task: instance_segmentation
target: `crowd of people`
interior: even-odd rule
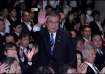
[[[70,9],[69,8],[57,9],[50,5],[48,5],[44,8],[37,9],[33,8],[27,8],[23,1],[21,2],[12,6],[3,8],[0,11],[0,73],[3,74],[7,73],[14,74],[54,74],[58,73],[63,74],[71,74],[78,73],[83,74],[81,73],[88,74],[99,74],[105,73],[105,35],[104,37],[105,31],[105,20],[101,20],[101,15],[99,11],[88,8],[84,11],[78,8],[74,8]]]

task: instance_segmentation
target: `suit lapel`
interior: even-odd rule
[[[50,48],[50,36],[47,30],[46,29],[44,33],[43,34],[45,35],[41,35],[45,37],[44,38],[45,49],[47,52]]]
[[[60,30],[58,30],[56,34],[55,43],[53,51],[54,53],[58,50],[60,49],[58,49],[61,41],[61,37]]]

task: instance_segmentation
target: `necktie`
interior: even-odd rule
[[[103,55],[103,53],[101,49],[97,49],[97,52],[101,55]]]
[[[96,72],[99,73],[99,71],[97,67],[93,64],[93,66]]]
[[[53,55],[54,41],[53,34],[52,32],[50,35],[50,54]]]

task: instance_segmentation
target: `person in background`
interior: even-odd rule
[[[15,39],[13,34],[9,33],[6,33],[5,36],[5,42],[3,43],[11,43],[9,42],[15,43]]]
[[[85,44],[83,51],[82,52],[83,56],[83,60],[84,62],[80,64],[79,68],[78,69],[78,73],[82,73],[91,74],[95,74],[99,73],[99,71],[95,64],[94,63],[96,56],[96,50],[91,44],[87,44],[86,46]]]
[[[93,12],[92,9],[88,8],[86,11],[86,23],[88,23],[88,24],[93,21],[92,12]]]
[[[6,72],[3,73],[21,73],[21,67],[19,61],[19,59],[17,53],[17,46],[13,43],[7,43],[5,44],[4,53],[4,57],[2,59],[1,63],[3,64],[7,64],[8,70],[7,68]],[[4,66],[5,67],[4,69],[4,71],[6,67]]]
[[[31,17],[30,12],[26,11],[24,11],[22,15],[22,21],[21,19],[22,25],[22,33],[26,33],[24,34],[28,33],[26,34],[31,34],[33,28],[33,24],[31,20]]]
[[[87,42],[91,42],[91,38],[92,34],[91,27],[87,25],[85,25],[81,27],[81,38],[84,39],[85,43]]]
[[[13,27],[16,21],[20,19],[17,18],[17,13],[16,8],[11,7],[9,10],[9,14],[8,19],[11,25],[10,26],[10,31],[12,32],[13,31]]]
[[[39,66],[36,71],[35,74],[55,74],[55,71],[53,70],[54,69],[49,66]]]
[[[0,18],[3,19],[4,19],[5,27],[5,33],[10,33],[10,25],[11,25],[8,19],[9,11],[8,13],[8,8],[3,8],[1,11]]]
[[[19,38],[22,32],[22,23],[18,21],[17,21],[14,23],[13,30],[12,34],[14,35],[15,41],[18,45],[19,41]]]
[[[102,37],[100,35],[96,34],[92,36],[92,42],[96,50],[96,56],[95,63],[99,70],[101,70],[105,64],[105,58],[104,60],[105,56],[105,49],[103,45],[101,44],[103,44],[102,39]]]
[[[21,34],[20,37],[20,43],[18,53],[19,59],[21,63],[22,71],[23,74],[33,73],[35,71],[37,63],[38,59],[37,61],[38,46],[33,43],[30,44],[30,36],[27,34]]]
[[[98,34],[103,35],[104,33],[102,25],[102,21],[100,17],[101,17],[101,16],[100,12],[96,10],[97,11],[93,11],[92,15],[94,19],[91,23],[90,21],[90,25],[92,29],[93,34]]]

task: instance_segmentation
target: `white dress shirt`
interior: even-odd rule
[[[54,32],[53,34],[54,44],[55,42],[56,36],[56,32]],[[51,33],[49,33],[50,35],[51,37]]]
[[[30,32],[32,30],[31,23],[32,22],[24,22],[28,28]]]

